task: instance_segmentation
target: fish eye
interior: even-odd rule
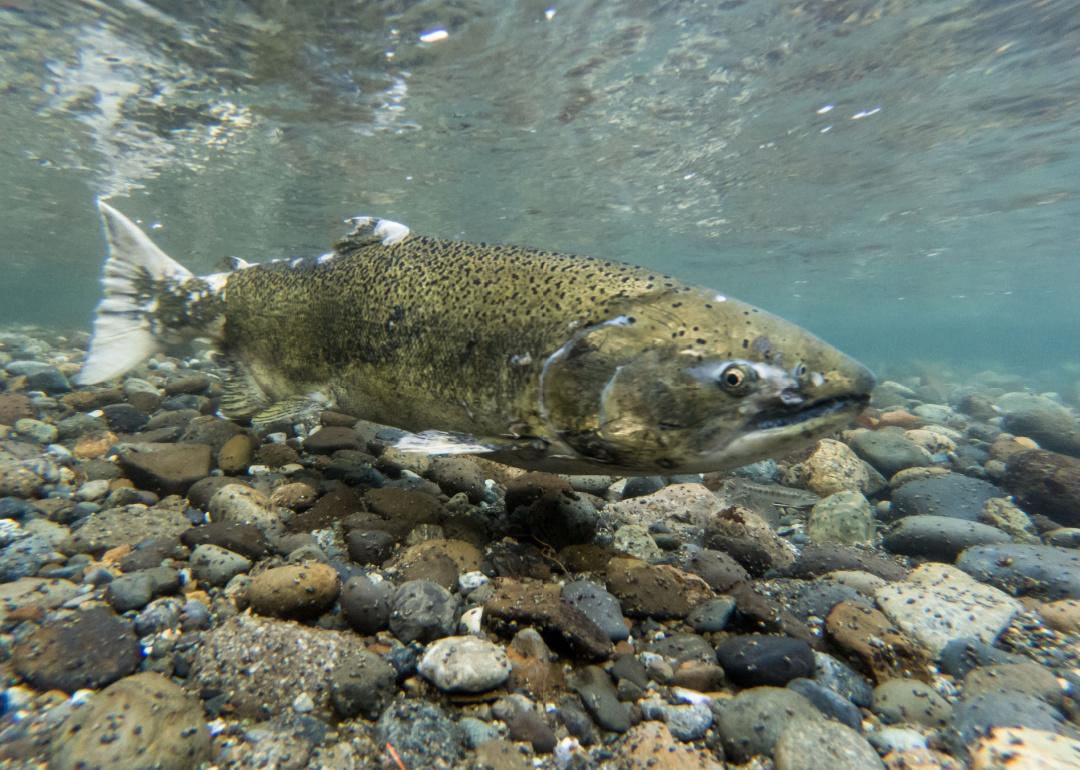
[[[729,364],[721,373],[718,379],[719,385],[728,392],[737,395],[741,395],[745,393],[749,386],[756,376],[755,372],[748,366],[744,364]]]
[[[792,372],[793,377],[797,379],[803,378],[807,373],[807,368],[805,364],[799,362],[794,368]]]

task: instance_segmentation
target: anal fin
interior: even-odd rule
[[[231,374],[223,384],[223,389],[218,413],[226,419],[246,421],[272,404],[247,368],[239,363],[227,360],[224,364]]]
[[[401,451],[434,455],[467,454],[476,454],[493,452],[503,448],[494,444],[484,443],[479,439],[471,435],[432,430],[408,434],[398,440],[393,446]]]

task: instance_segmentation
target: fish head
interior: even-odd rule
[[[797,325],[742,302],[689,286],[676,293],[637,302],[618,316],[583,329],[546,361],[542,387],[542,409],[560,440],[582,458],[624,473],[689,473],[728,469],[794,450],[847,425],[866,404],[876,379],[866,367]]]

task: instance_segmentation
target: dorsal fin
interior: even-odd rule
[[[402,241],[410,235],[410,230],[406,225],[390,220],[364,216],[358,216],[345,221],[354,224],[354,229],[343,238],[334,244],[334,249],[337,253],[345,255],[376,244],[387,246],[393,245]]]

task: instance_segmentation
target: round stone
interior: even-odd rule
[[[252,562],[241,554],[213,544],[206,543],[196,547],[189,557],[189,563],[193,573],[198,580],[213,586],[223,586],[235,575],[247,572],[252,567]]]
[[[851,728],[836,722],[820,719],[814,720],[796,719],[785,728],[776,743],[773,755],[777,770],[884,770],[885,766],[870,743]]]
[[[442,638],[431,644],[420,661],[418,669],[421,674],[443,691],[475,693],[494,689],[506,681],[511,669],[509,659],[502,647],[486,640],[468,636]]]
[[[717,725],[727,758],[736,763],[744,763],[757,754],[771,755],[782,732],[794,719],[801,718],[812,721],[816,726],[826,722],[806,698],[789,689],[770,687],[756,687],[741,692],[733,698],[724,702],[717,721]]]
[[[254,610],[261,614],[283,617],[309,617],[317,615],[330,607],[339,596],[340,582],[337,572],[329,565],[315,562],[299,565],[289,565],[270,569],[253,577],[248,588],[248,600]]]
[[[802,640],[785,637],[760,635],[745,635],[730,638],[717,647],[716,655],[728,678],[739,685],[750,687],[761,685],[783,686],[792,679],[812,676],[815,664],[813,652],[808,643]]]
[[[333,672],[330,681],[332,702],[337,713],[348,720],[358,716],[373,720],[377,719],[393,698],[396,691],[396,674],[394,668],[379,655],[363,649],[355,649],[343,654]]]
[[[347,580],[341,592],[340,601],[342,612],[346,620],[353,629],[362,634],[373,634],[388,627],[391,611],[390,603],[396,587],[388,581],[377,581],[366,575],[356,575]]]
[[[404,583],[395,592],[391,602],[390,629],[401,642],[427,641],[451,635],[456,627],[457,602],[453,595],[443,587],[429,581],[417,580]]]
[[[875,687],[873,698],[873,711],[886,723],[914,723],[932,727],[940,727],[946,724],[952,715],[952,706],[930,686],[917,680],[891,679]]]

